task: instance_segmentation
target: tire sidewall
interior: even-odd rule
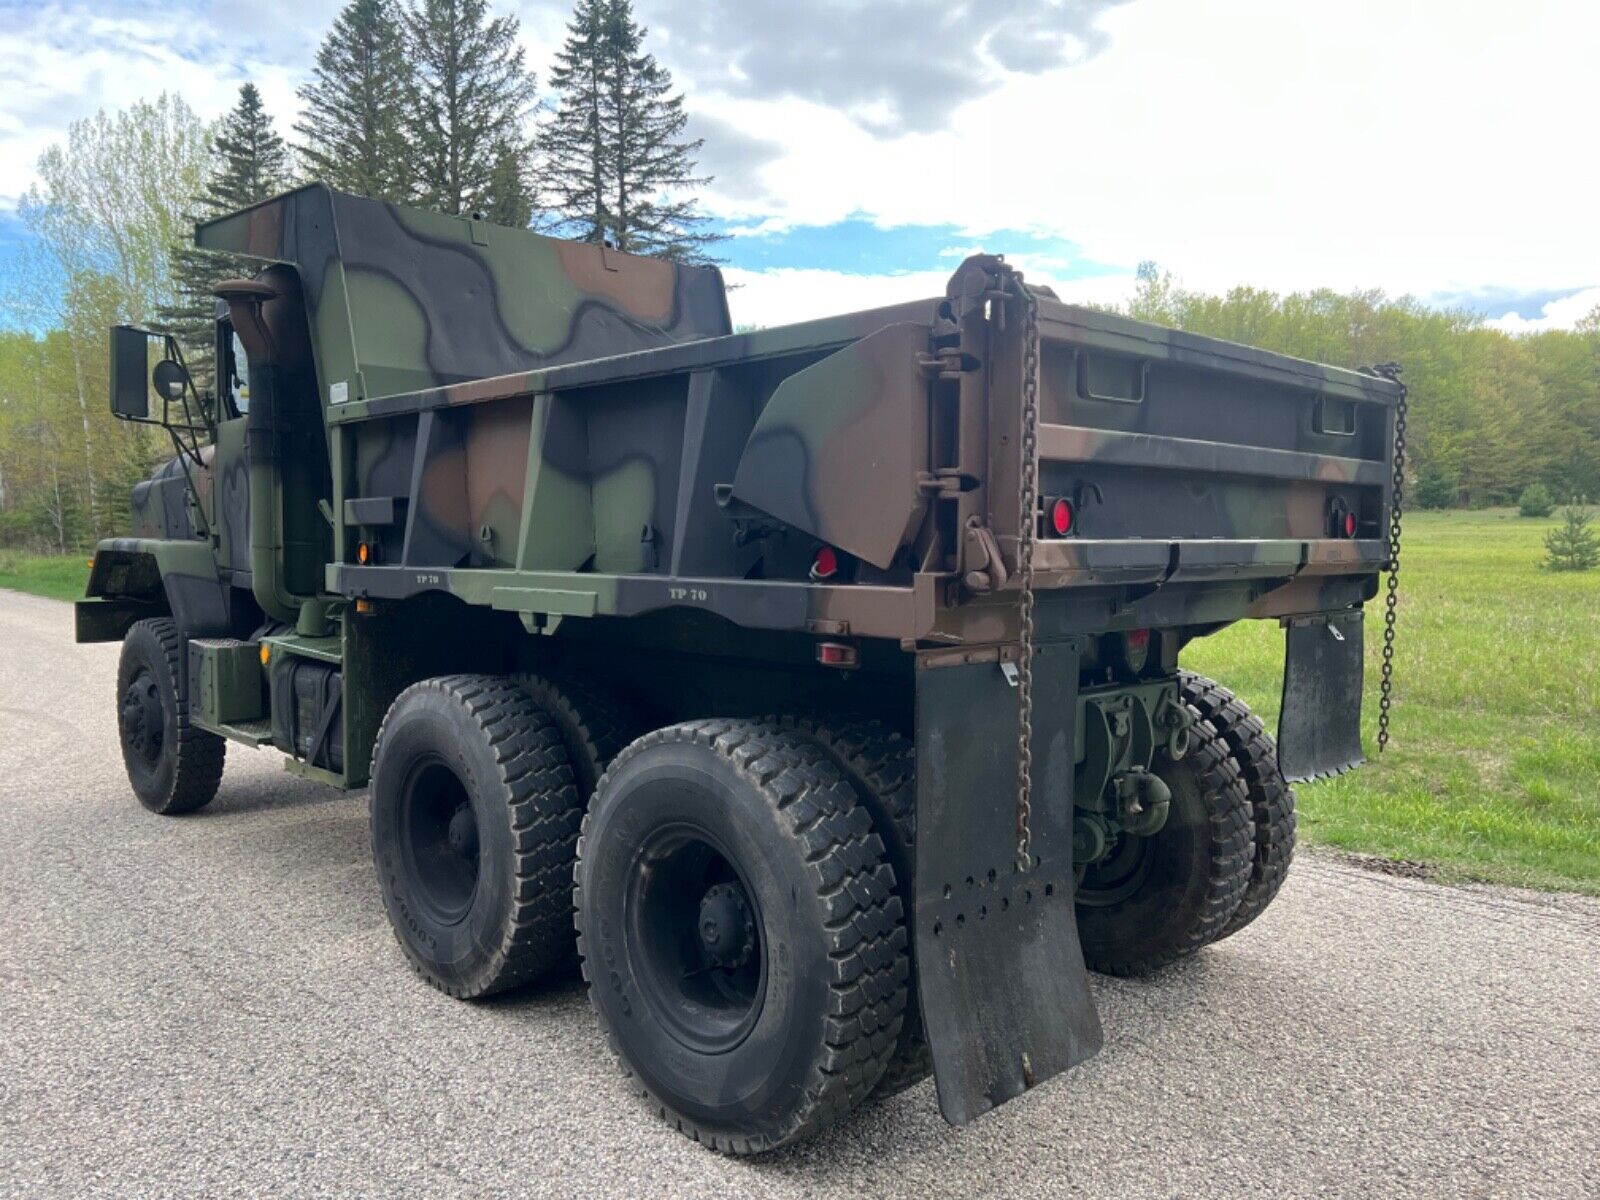
[[[734,1137],[779,1138],[790,1114],[804,1106],[809,1073],[821,1053],[829,1001],[830,961],[822,938],[825,918],[793,831],[753,784],[713,750],[692,744],[670,743],[644,750],[614,769],[596,798],[578,870],[580,914],[593,997],[626,1064],[655,1098],[706,1132]],[[685,1045],[656,1013],[638,975],[640,961],[628,935],[627,895],[638,849],[654,830],[673,823],[695,825],[707,832],[741,875],[759,914],[766,979],[755,1024],[735,1047],[711,1054]],[[685,1090],[685,1084],[719,1097],[713,1104]]]
[[[374,861],[382,896],[394,928],[417,967],[447,991],[475,992],[477,979],[506,942],[508,915],[514,908],[515,852],[507,802],[492,752],[462,706],[444,692],[420,692],[386,724],[371,783],[371,833]],[[440,922],[421,901],[405,856],[402,826],[406,785],[413,770],[431,759],[443,762],[463,785],[475,819],[479,843],[479,869],[475,893],[467,912],[455,923]]]
[[[125,639],[119,661],[116,698],[119,742],[129,782],[142,805],[156,813],[163,813],[171,801],[176,783],[179,745],[178,698],[171,665],[159,640],[149,626],[139,623],[134,625]],[[152,768],[129,746],[121,726],[123,697],[141,670],[147,671],[155,680],[162,711],[162,748],[159,760]]]

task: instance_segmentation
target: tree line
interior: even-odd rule
[[[1378,290],[1341,294],[1328,289],[1284,294],[1243,286],[1219,295],[1186,289],[1152,262],[1140,265],[1134,296],[1124,311],[1137,318],[1321,362],[1355,368],[1397,361],[1408,389],[1408,472],[1413,500],[1424,507],[1485,506],[1514,503],[1529,486],[1541,485],[1562,503],[1573,497],[1600,497],[1600,306],[1574,329],[1512,335],[1488,326],[1481,315],[1464,309],[1438,309],[1409,297],[1391,297]]]
[[[204,386],[218,280],[256,268],[192,246],[193,225],[314,179],[358,195],[489,220],[682,261],[711,262],[719,239],[695,201],[707,180],[695,165],[702,143],[688,136],[683,97],[644,44],[648,33],[634,18],[630,0],[578,0],[543,94],[524,57],[516,16],[491,12],[485,0],[350,0],[326,34],[298,96],[303,108],[285,139],[253,81],[242,84],[235,106],[216,123],[201,121],[180,96],[170,94],[73,123],[64,142],[45,151],[19,213],[33,238],[0,286],[0,401],[0,545],[69,550],[127,528],[130,489],[169,448],[159,430],[117,425],[107,412],[107,328],[127,322],[174,334]]]

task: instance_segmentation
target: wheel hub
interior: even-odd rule
[[[480,868],[480,833],[467,789],[457,774],[443,758],[430,754],[409,772],[401,790],[398,833],[401,851],[417,904],[431,919],[442,924],[453,924],[465,918],[473,906]]]
[[[126,744],[146,761],[152,763],[159,758],[163,744],[164,724],[159,693],[154,680],[142,672],[130,683],[123,696],[120,713],[122,731]]]
[[[733,971],[748,963],[755,947],[754,919],[742,888],[733,883],[720,883],[707,890],[699,905],[698,930],[706,956],[713,965]]]
[[[447,837],[451,849],[463,858],[476,859],[479,849],[479,841],[475,818],[469,804],[462,804],[457,809],[449,821]]]

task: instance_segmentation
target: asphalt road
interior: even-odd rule
[[[754,1162],[720,1158],[667,1131],[625,1093],[576,980],[505,1002],[461,1005],[418,983],[392,940],[370,872],[363,801],[289,777],[274,754],[231,749],[221,797],[199,816],[167,820],[144,813],[125,786],[112,720],[116,646],[73,646],[67,605],[0,591],[0,1195],[393,1196],[408,1194],[741,1197],[1041,1196],[1188,1197],[1268,1195],[1580,1197],[1600,1195],[1600,903],[1390,878],[1303,854],[1276,906],[1250,930],[1151,981],[1096,981],[1108,1043],[1097,1060],[961,1130],[941,1122],[930,1083],[867,1110],[818,1141]]]

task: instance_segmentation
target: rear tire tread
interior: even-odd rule
[[[1240,905],[1219,937],[1227,937],[1250,924],[1270,905],[1284,883],[1294,855],[1297,827],[1294,791],[1278,769],[1276,744],[1260,719],[1232,691],[1206,677],[1187,671],[1179,673],[1183,699],[1214,727],[1228,747],[1246,787],[1253,817],[1253,858],[1250,878]]]
[[[772,719],[774,728],[799,733],[820,747],[855,787],[860,801],[873,805],[874,816],[894,827],[885,832],[898,839],[901,855],[891,854],[891,867],[902,854],[908,869],[896,872],[896,889],[907,915],[915,902],[912,893],[916,820],[915,747],[910,740],[873,717],[844,716],[835,721],[808,715],[788,715]],[[871,1097],[883,1100],[906,1090],[932,1075],[933,1065],[916,993],[913,949],[913,965],[904,1021],[895,1052]]]
[[[787,823],[810,868],[816,896],[823,906],[831,974],[822,1053],[812,1065],[803,1101],[794,1108],[784,1129],[768,1136],[732,1136],[700,1127],[651,1092],[626,1064],[620,1043],[599,1004],[592,1005],[624,1076],[661,1119],[708,1148],[734,1155],[762,1153],[813,1134],[857,1107],[880,1080],[897,1044],[908,987],[907,934],[891,868],[882,861],[883,845],[865,809],[851,803],[832,762],[805,738],[760,722],[712,719],[682,723],[645,735],[624,749],[601,780],[596,792],[603,792],[611,775],[636,754],[666,743],[693,743],[723,755]],[[585,982],[594,989],[580,899],[578,906],[578,943]],[[587,814],[577,856],[584,856],[590,824]]]
[[[375,741],[374,762],[382,752],[390,720],[405,698],[426,691],[440,692],[464,708],[490,748],[497,768],[494,778],[479,785],[491,788],[506,808],[516,855],[512,910],[499,945],[472,978],[458,984],[437,977],[407,952],[412,969],[429,984],[458,999],[475,999],[520,987],[571,963],[573,951],[572,875],[582,812],[561,730],[516,681],[496,676],[456,675],[423,680],[402,692],[390,709]]]
[[[638,734],[640,726],[627,707],[606,693],[562,673],[529,673],[512,677],[556,723],[563,733],[574,774],[583,802],[587,804],[599,780],[611,762]]]

